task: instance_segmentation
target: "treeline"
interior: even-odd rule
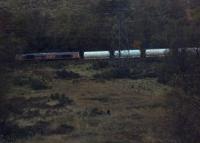
[[[149,0],[94,0],[59,0],[55,1],[51,0],[8,0],[6,1],[1,1],[0,16],[0,33],[1,48],[11,49],[19,53],[24,52],[64,51],[98,50],[110,50],[119,48],[119,19],[121,19],[121,49],[136,48],[156,48],[167,47],[171,48],[184,47],[193,47],[199,46],[200,28],[198,25],[200,22],[200,15],[199,0],[193,0],[188,1],[184,0],[157,0],[153,1]]]

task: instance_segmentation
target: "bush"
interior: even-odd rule
[[[160,67],[161,61],[149,61],[151,62],[143,61],[136,62],[134,61],[123,61],[123,64],[122,61],[115,61],[109,63],[109,67],[112,68],[107,70],[107,69],[102,72],[95,75],[94,74],[94,78],[110,79],[113,78],[128,78],[137,79],[149,77],[150,78],[154,78],[158,76],[158,72]]]
[[[24,76],[17,76],[19,77],[15,77],[14,82],[14,84],[20,86],[24,86],[28,84],[29,84],[29,80],[30,80],[28,77]]]
[[[43,81],[38,79],[32,79],[30,84],[32,89],[35,90],[40,90],[47,89],[48,88],[47,84]]]
[[[64,94],[54,93],[56,94],[51,94],[50,98],[53,100],[57,100],[58,102],[57,106],[60,107],[65,106],[63,105],[68,105],[73,103],[73,100],[68,97]]]
[[[14,142],[18,139],[27,139],[37,135],[46,136],[61,134],[64,134],[72,132],[74,129],[74,127],[66,124],[62,124],[58,126],[54,127],[48,122],[44,121],[40,121],[34,124],[35,125],[29,126],[21,127],[16,124],[10,122],[4,123],[0,123],[0,138],[3,143],[3,141],[6,143],[10,142]]]
[[[173,95],[175,104],[174,103],[173,110],[173,116],[174,122],[173,126],[174,126],[176,132],[175,133],[179,138],[182,143],[194,142],[195,143],[199,142],[199,136],[200,130],[199,126],[200,121],[199,112],[199,107],[200,103],[199,101],[200,91],[199,86],[200,88],[200,57],[195,55],[188,52],[186,53],[179,53],[176,55],[170,55],[166,58],[165,62],[160,70],[159,75],[159,81],[166,84],[170,84],[171,86],[175,87],[175,89],[171,94]],[[177,92],[181,89],[181,93]]]
[[[115,68],[112,70],[110,71],[114,74],[113,75],[112,74],[113,78],[129,78],[131,75],[130,69],[126,67],[118,67],[120,68]]]
[[[57,71],[56,75],[57,73],[57,78],[62,79],[70,79],[79,78],[80,76],[80,75],[71,71],[66,71],[65,69],[61,69],[63,70]]]
[[[47,85],[47,84],[44,80],[32,77],[24,76],[19,76],[14,79],[14,84],[20,86],[24,86],[28,85],[30,87],[34,90],[41,90],[49,88]]]
[[[74,101],[72,100],[68,97],[63,94],[59,97],[58,101],[59,101],[58,107],[59,106],[63,106],[67,104],[70,104]]]
[[[101,109],[95,107],[93,108],[87,108],[83,111],[80,113],[82,117],[94,117],[101,116],[110,115],[110,110],[104,111]]]
[[[169,54],[165,61],[165,62],[160,69],[158,78],[159,82],[172,85],[173,86],[177,86],[183,89],[185,92],[194,94],[199,95],[200,93],[199,86],[200,88],[200,61],[200,57],[196,56],[194,56],[188,53],[187,55],[179,53],[180,54],[176,56],[170,55]]]
[[[189,143],[189,142],[193,143],[197,143],[200,141],[199,137],[200,129],[200,119],[198,105],[199,107],[199,101],[194,99],[193,97],[188,97],[185,93],[181,92],[180,93],[180,89],[174,89],[170,94],[171,97],[173,97],[171,102],[173,103],[173,107],[171,119],[173,128],[174,128],[174,135],[178,137],[181,143]]]
[[[95,74],[94,77],[95,78],[104,78],[102,79],[106,78],[104,79],[119,78],[129,78],[131,77],[131,73],[129,68],[125,67],[120,67],[116,68],[113,68],[107,71],[103,72],[99,74]]]
[[[94,62],[91,67],[92,69],[96,70],[103,69],[109,67],[109,62],[107,61],[96,61],[98,62]]]

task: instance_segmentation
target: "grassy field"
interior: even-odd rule
[[[172,105],[170,98],[171,87],[158,83],[156,78],[145,78],[141,79],[121,78],[105,79],[94,78],[95,74],[109,70],[108,66],[101,69],[93,69],[91,63],[73,64],[68,63],[60,66],[50,65],[30,65],[16,70],[13,76],[14,81],[12,81],[13,85],[8,97],[6,104],[10,113],[9,118],[9,122],[13,124],[11,131],[12,135],[7,137],[7,141],[13,141],[17,143],[175,143],[174,131],[171,116],[171,111]]]

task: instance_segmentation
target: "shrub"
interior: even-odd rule
[[[109,66],[109,62],[107,61],[96,61],[98,62],[94,62],[91,67],[92,69],[97,70],[107,68]]]
[[[74,129],[74,127],[66,124],[62,124],[58,126],[54,127],[48,122],[44,121],[40,121],[34,124],[35,125],[29,126],[21,127],[13,123],[9,122],[5,124],[6,123],[0,123],[0,138],[3,143],[3,141],[6,143],[10,142],[14,142],[18,139],[27,139],[37,135],[41,135],[46,136],[60,134],[65,134],[73,131]]]
[[[73,100],[68,97],[64,94],[54,93],[56,94],[51,94],[50,98],[53,100],[57,100],[58,102],[57,106],[61,107],[67,104],[72,104],[73,102]]]
[[[193,97],[189,97],[184,93],[179,91],[179,89],[174,89],[170,94],[173,98],[171,99],[173,104],[173,108],[171,117],[172,119],[172,125],[174,129],[174,135],[176,135],[179,139],[181,143],[190,143],[188,142],[196,143],[200,141],[199,137],[200,129],[200,119],[198,105],[199,107],[199,101],[194,99]]]
[[[52,100],[56,100],[59,99],[60,94],[58,93],[54,93],[56,94],[51,94],[50,97]]]
[[[106,78],[104,79],[119,78],[127,78],[131,77],[131,73],[129,68],[125,67],[120,67],[116,68],[113,68],[107,71],[101,72],[103,73],[96,74],[95,73],[94,78],[104,78],[102,79]]]
[[[174,123],[173,125],[175,129],[175,134],[180,138],[180,142],[186,143],[191,142],[195,142],[193,143],[199,142],[199,135],[200,131],[199,124],[200,120],[199,113],[199,103],[200,88],[199,90],[200,84],[200,58],[199,56],[195,56],[187,51],[187,55],[186,53],[179,53],[176,55],[170,55],[166,58],[165,62],[160,70],[159,75],[159,81],[163,83],[172,85],[175,89],[171,94],[173,95],[175,103],[173,107],[173,115]],[[181,93],[177,93],[178,89],[181,89]]]
[[[43,81],[38,79],[33,79],[29,82],[31,82],[30,85],[33,90],[40,90],[47,89],[48,88],[47,84]]]
[[[20,86],[24,86],[28,85],[30,87],[34,90],[41,90],[49,88],[49,87],[45,81],[41,79],[33,77],[23,76],[19,76],[14,79],[14,84]]]
[[[100,109],[95,107],[93,108],[89,108],[83,109],[85,110],[80,113],[82,117],[95,117],[100,116],[107,115],[111,114],[110,113],[109,109],[107,112],[102,110],[103,109]]]
[[[80,76],[80,75],[71,71],[67,71],[64,69],[61,70],[56,72],[57,76],[57,78],[62,79],[70,79],[79,78]]]
[[[115,68],[112,70],[110,71],[113,73],[113,77],[116,78],[126,78],[130,77],[131,73],[129,68],[125,67],[118,67],[120,68]]]
[[[15,85],[22,86],[29,84],[29,80],[30,80],[28,77],[24,76],[17,76],[16,78],[15,76],[14,83]]]
[[[58,100],[59,102],[58,106],[63,106],[67,104],[70,104],[74,101],[72,100],[68,97],[63,94],[61,95],[60,96]]]
[[[197,96],[200,92],[199,88],[200,82],[200,62],[200,57],[194,56],[188,53],[187,55],[185,54],[181,54],[180,52],[180,54],[176,56],[170,55],[169,54],[165,61],[165,62],[160,69],[158,78],[159,82],[167,84],[171,84],[173,86],[177,86],[183,89],[184,89],[184,91],[188,93],[197,94]]]

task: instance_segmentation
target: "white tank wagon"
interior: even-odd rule
[[[142,55],[141,54],[140,50],[122,50],[119,52],[120,51],[115,51],[114,54],[115,57],[118,58],[116,57],[123,58],[138,58]]]
[[[91,51],[89,52],[84,52],[84,59],[106,59],[110,58],[110,52],[108,51]]]
[[[170,49],[147,49],[146,52],[146,57],[163,57],[167,55],[170,51]]]

